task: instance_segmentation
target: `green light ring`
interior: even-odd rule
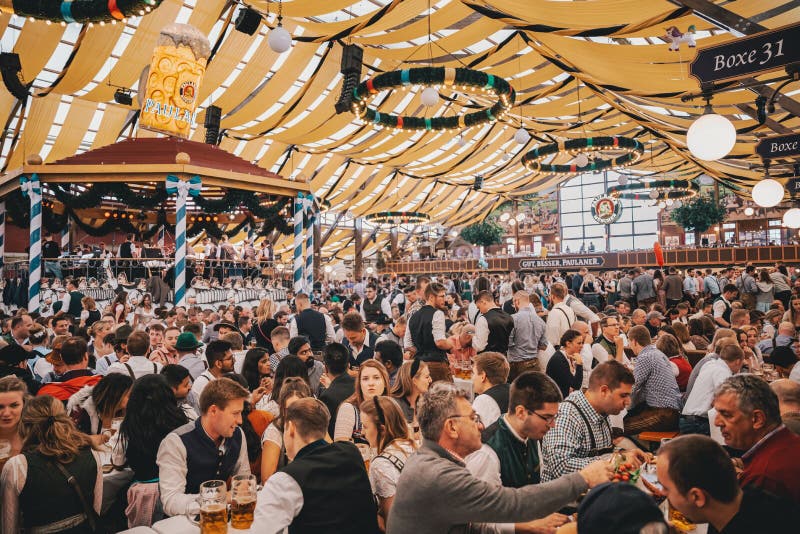
[[[352,111],[367,123],[373,123],[384,127],[420,131],[434,130],[438,131],[462,129],[497,121],[514,105],[516,93],[507,81],[502,78],[476,70],[463,68],[423,67],[383,73],[360,84],[353,90],[354,101]],[[458,116],[426,118],[385,114],[367,106],[366,102],[368,97],[384,91],[405,87],[412,84],[428,86],[441,85],[453,87],[465,87],[494,92],[498,97],[498,101],[490,107]]]
[[[686,180],[658,180],[647,183],[633,183],[608,187],[607,194],[615,198],[635,200],[684,200],[692,198],[700,193],[700,187],[692,181]],[[655,198],[649,197],[649,192],[655,189],[659,192],[659,196]]]

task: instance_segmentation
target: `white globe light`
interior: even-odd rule
[[[436,105],[439,99],[439,93],[434,87],[428,87],[422,91],[421,96],[421,100],[422,104],[428,107],[432,107]]]
[[[618,184],[622,186],[627,185],[628,181],[628,177],[623,175],[620,175],[618,178]]]
[[[674,207],[676,208],[680,208],[682,205],[682,201],[680,200],[675,200],[674,203]]]
[[[330,265],[326,265],[324,268],[324,272],[327,273],[331,273],[333,269]]]
[[[783,217],[783,224],[788,227],[794,229],[800,228],[800,209],[796,208],[792,208],[785,213]]]
[[[652,199],[656,199],[659,197],[659,193],[658,190],[654,189],[650,191],[649,196]]]
[[[706,174],[701,174],[698,179],[698,182],[702,185],[708,186],[709,185],[713,185],[714,181],[714,179],[710,176]]]
[[[269,32],[268,39],[268,45],[275,53],[282,53],[287,51],[291,46],[292,38],[289,32],[281,26],[278,26]]]
[[[515,226],[516,222],[516,220],[512,218],[508,220],[508,225],[511,226]]]
[[[774,179],[767,178],[760,181],[752,190],[752,197],[755,203],[762,207],[772,207],[778,204],[783,200],[784,194],[784,189],[782,185]]]
[[[702,116],[693,122],[687,133],[687,145],[692,155],[699,159],[707,161],[714,161],[724,157],[729,153],[736,143],[736,129],[729,119],[721,115],[710,113]]]
[[[755,210],[751,207],[747,207],[746,209],[745,207],[744,214],[748,217],[753,216]]]
[[[674,202],[674,200],[672,199],[667,199],[665,202],[666,206],[673,206]]]
[[[530,133],[523,127],[521,127],[514,133],[514,139],[518,144],[523,145],[529,141],[531,137]]]
[[[520,213],[516,215],[515,218],[518,222],[520,222],[524,221],[525,217],[525,215],[524,213]]]
[[[367,267],[366,272],[369,276],[370,275],[374,273],[374,268],[372,267]]]
[[[658,206],[660,209],[664,209],[666,205],[664,201],[660,201],[658,204]]]
[[[579,153],[574,159],[574,163],[579,167],[584,167],[589,164],[589,159],[587,155],[583,153]]]
[[[500,215],[500,221],[503,222],[507,221],[510,217],[510,213],[509,212],[505,212]]]

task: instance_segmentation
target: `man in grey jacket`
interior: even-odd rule
[[[578,472],[567,475],[551,482],[519,488],[501,488],[473,477],[465,466],[463,458],[480,448],[482,425],[465,394],[449,383],[438,382],[418,401],[417,417],[424,440],[421,449],[407,461],[398,482],[394,502],[389,515],[387,527],[387,534],[404,534],[410,532],[421,534],[514,532],[514,523],[521,523],[544,517],[559,510],[590,488],[610,480],[612,467],[605,461],[595,462]]]
[[[636,270],[636,277],[633,279],[631,291],[634,298],[638,306],[647,310],[656,300],[656,294],[653,279],[651,275],[637,267]]]

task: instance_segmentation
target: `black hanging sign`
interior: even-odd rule
[[[519,260],[519,269],[545,269],[560,268],[601,267],[605,263],[604,256],[574,257],[567,256],[565,257],[536,258]]]
[[[786,189],[789,193],[791,197],[795,198],[800,196],[800,177],[794,177],[787,182]]]
[[[768,160],[791,157],[800,155],[800,134],[787,134],[789,135],[774,136],[766,137],[760,140],[756,147],[756,153],[763,159]]]
[[[800,62],[800,23],[797,23],[717,45],[698,50],[697,55],[690,65],[690,74],[701,83],[718,82],[754,75],[782,68],[790,64]]]

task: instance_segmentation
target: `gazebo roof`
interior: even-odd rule
[[[19,187],[17,177],[23,174],[28,175],[37,173],[44,182],[78,183],[115,182],[138,183],[163,181],[168,173],[185,178],[197,175],[202,178],[204,187],[232,188],[278,195],[293,196],[300,192],[310,191],[308,184],[289,180],[234,155],[213,145],[170,137],[152,138],[146,137],[129,139],[46,164],[40,164],[36,157],[28,159],[28,163],[17,169],[6,174],[0,182],[0,197]]]
[[[281,179],[280,176],[234,155],[213,145],[177,138],[132,138],[110,145],[58,160],[48,165],[115,165],[126,164],[149,165],[173,165],[176,161],[176,156],[180,153],[189,154],[191,165],[239,173]]]

